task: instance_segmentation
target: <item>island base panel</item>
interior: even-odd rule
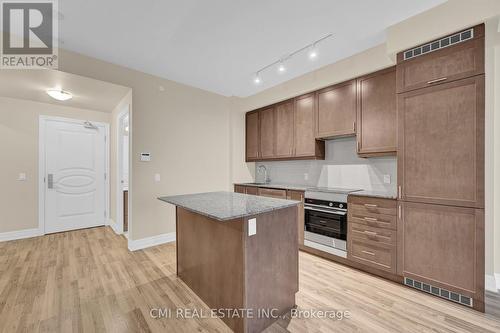
[[[278,309],[275,313],[284,314],[295,306],[295,294],[298,290],[298,236],[296,207],[290,207],[261,214],[256,216],[228,221],[217,221],[196,213],[177,207],[177,274],[211,309],[253,309],[254,316],[260,309]],[[260,332],[277,319],[255,316],[251,318],[221,318],[234,332]],[[257,234],[248,237],[248,218],[257,218]]]

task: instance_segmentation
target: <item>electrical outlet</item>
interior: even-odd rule
[[[18,181],[26,181],[27,178],[26,173],[19,173],[18,177]]]
[[[161,177],[160,174],[156,173],[158,174],[155,174],[154,178],[155,182],[160,182],[161,181]]]
[[[386,184],[390,184],[391,182],[391,176],[387,174],[383,176],[383,182]]]
[[[256,218],[253,218],[248,220],[248,236],[251,236],[256,234]]]

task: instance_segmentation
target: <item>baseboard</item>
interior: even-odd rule
[[[122,227],[113,221],[114,220],[109,219],[108,222],[108,224],[117,235],[119,235],[123,234],[123,232]]]
[[[143,249],[167,243],[174,242],[176,238],[175,232],[171,232],[173,233],[168,233],[141,239],[133,240],[129,239],[128,244],[128,248],[130,251],[134,251]]]
[[[498,292],[500,281],[500,274],[493,274],[491,275],[486,275],[485,278],[485,289],[489,291],[496,292]]]
[[[0,242],[15,240],[29,238],[35,237],[43,235],[43,232],[40,231],[38,227],[33,229],[27,229],[16,231],[15,231],[0,233]]]

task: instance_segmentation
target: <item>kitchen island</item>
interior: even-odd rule
[[[260,332],[291,310],[295,305],[295,295],[298,290],[298,231],[297,210],[300,202],[228,192],[211,192],[197,194],[162,197],[158,199],[176,206],[177,275],[235,332]]]

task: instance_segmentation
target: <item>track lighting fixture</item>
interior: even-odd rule
[[[315,60],[318,56],[318,52],[317,48],[317,44],[333,36],[331,33],[327,35],[285,56],[275,61],[270,64],[263,67],[257,71],[253,80],[255,84],[260,84],[262,81],[260,75],[262,72],[273,66],[278,65],[277,69],[278,73],[282,73],[286,72],[286,68],[284,65],[284,61],[288,60],[297,54],[302,52],[308,50],[308,56],[310,60]]]

